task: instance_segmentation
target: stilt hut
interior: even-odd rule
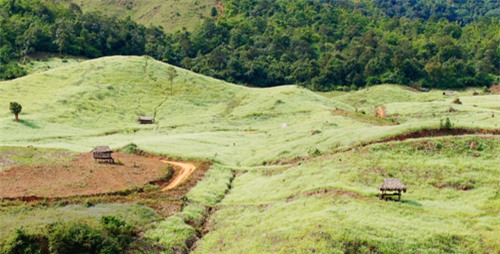
[[[379,194],[379,198],[381,199],[388,200],[393,198],[391,197],[397,197],[397,201],[401,201],[401,192],[406,192],[406,187],[399,179],[395,178],[386,178],[385,180],[384,178],[384,182],[381,186],[380,184],[379,190],[382,192]]]
[[[153,117],[149,116],[139,116],[138,121],[141,124],[153,124],[153,120],[154,121]]]
[[[103,163],[108,163],[113,164],[114,162],[114,160],[111,155],[113,152],[110,148],[109,146],[97,146],[92,150],[93,154],[93,158],[94,158],[96,162]]]

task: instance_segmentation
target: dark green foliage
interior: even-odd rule
[[[107,254],[122,253],[133,241],[136,234],[130,225],[121,219],[114,216],[105,216],[101,218],[100,225],[88,224],[80,222],[59,222],[48,226],[46,230],[42,230],[43,233],[35,234],[27,233],[23,228],[17,229],[14,235],[6,242],[2,252],[7,254],[56,253],[64,254],[69,253],[73,254],[84,253],[94,253]]]
[[[105,235],[104,233],[86,224],[74,222],[68,223],[61,223],[53,225],[48,234],[50,249],[52,253],[103,253],[121,253],[122,249],[118,242],[114,239]]]
[[[413,19],[417,19],[418,18],[426,20],[431,19],[439,20],[440,18],[444,18],[452,22],[456,22],[460,24],[468,24],[484,16],[500,18],[500,2],[493,0],[457,0],[453,1],[439,0],[374,0],[374,5],[380,9],[390,17],[407,17]]]
[[[0,62],[0,79],[12,79],[26,75],[26,71],[18,64],[14,62],[10,62],[6,64],[4,64]]]
[[[65,8],[54,1],[28,0],[0,2],[0,27],[0,78],[6,79],[18,77],[26,73],[12,60],[25,59],[27,55],[37,52],[56,52],[93,58],[108,55],[146,55],[210,76],[233,82],[262,87],[290,84],[298,84],[317,91],[340,90],[356,90],[367,85],[386,83],[395,83],[428,88],[460,88],[472,86],[488,86],[493,82],[492,75],[500,74],[500,42],[497,35],[500,28],[499,4],[493,0],[465,1],[425,0],[421,1],[385,0],[366,1],[300,0],[295,1],[279,0],[274,1],[238,0],[224,1],[224,15],[216,19],[210,17],[194,32],[182,31],[166,35],[157,27],[146,28],[128,19],[120,20],[95,13],[84,13],[75,5]],[[212,16],[218,15],[217,8],[212,8]]]
[[[15,115],[15,119],[16,121],[20,120],[18,118],[19,113],[22,111],[22,107],[19,103],[15,102],[10,102],[10,106],[9,108],[11,112]]]
[[[216,6],[212,7],[211,12],[211,16],[214,17],[218,16],[218,12],[216,7],[214,7]]]
[[[55,52],[78,56],[97,57],[108,55],[139,55],[148,54],[160,59],[165,49],[165,36],[158,27],[146,28],[129,19],[119,20],[113,17],[107,17],[98,13],[84,13],[75,5],[66,8],[54,1],[28,0],[20,0],[18,1],[0,1],[0,52],[0,79],[11,79],[24,75],[25,71],[13,61],[17,59],[25,59],[29,54],[37,52]]]
[[[368,84],[395,83],[436,88],[444,88],[489,85],[492,81],[490,74],[500,73],[500,60],[499,41],[496,35],[500,26],[500,20],[484,16],[470,20],[467,12],[446,20],[446,12],[440,10],[441,6],[456,6],[451,3],[441,2],[435,15],[415,20],[408,7],[409,20],[402,15],[390,15],[383,13],[390,8],[413,5],[419,1],[392,1],[390,6],[385,6],[386,1],[353,3],[349,1],[288,1],[284,0],[270,1],[253,1],[233,0],[225,1],[225,16],[216,21],[208,20],[192,34],[185,32],[175,34],[168,38],[173,46],[169,62],[182,65],[197,72],[234,82],[263,87],[296,83],[315,90],[325,91],[345,86],[347,90],[355,90]],[[478,6],[480,13],[495,9],[494,5]],[[422,1],[430,9],[438,5],[428,1]],[[457,24],[458,16],[467,22]],[[461,11],[465,5],[461,5],[454,10]]]
[[[441,118],[440,123],[440,129],[444,130],[448,130],[452,129],[453,125],[450,120],[451,119],[447,118],[443,121]]]
[[[47,240],[44,236],[33,234],[28,233],[22,228],[18,228],[15,232],[13,236],[8,240],[2,253],[9,254],[36,254],[49,253],[48,248],[48,244]]]
[[[113,237],[122,246],[127,246],[132,242],[134,233],[130,225],[123,220],[115,216],[105,216],[101,218],[101,224],[111,237]]]
[[[138,146],[134,143],[131,143],[125,146],[121,149],[121,152],[127,154],[135,154],[135,152],[139,150]]]

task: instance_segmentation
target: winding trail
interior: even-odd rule
[[[196,169],[196,168],[193,163],[177,162],[176,161],[162,160],[162,162],[176,166],[181,168],[180,172],[179,173],[168,185],[164,187],[161,191],[166,191],[172,189],[176,187],[185,181]]]

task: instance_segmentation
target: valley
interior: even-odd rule
[[[54,171],[57,167],[40,166],[60,163],[62,169],[75,158],[86,158],[85,166],[121,172],[124,183],[134,179],[124,174],[124,166],[93,165],[89,152],[97,145],[108,145],[115,150],[133,148],[139,158],[116,156],[132,172],[141,161],[152,160],[156,168],[166,168],[167,164],[149,156],[193,163],[197,168],[185,183],[164,192],[160,191],[169,183],[147,184],[163,175],[163,171],[125,188],[101,191],[88,184],[81,189],[91,188],[97,195],[80,195],[87,192],[44,193],[44,198],[29,202],[3,198],[0,204],[0,221],[5,222],[0,235],[8,236],[21,224],[31,233],[41,232],[58,218],[83,220],[92,223],[109,214],[121,217],[133,225],[140,236],[135,243],[150,247],[151,252],[238,253],[347,253],[402,253],[455,252],[495,253],[500,249],[497,239],[500,233],[498,187],[500,94],[488,93],[473,95],[475,89],[456,90],[453,96],[443,95],[443,90],[420,91],[397,85],[385,84],[348,92],[315,92],[294,85],[269,88],[252,88],[233,84],[174,67],[177,74],[171,87],[167,71],[169,65],[144,56],[112,56],[70,63],[13,80],[0,82],[0,106],[16,100],[23,106],[18,123],[7,109],[0,111],[1,174],[23,167],[32,170],[33,180],[42,180],[44,167]],[[378,200],[378,186],[388,177],[400,179],[408,189],[399,203]],[[138,116],[155,114],[154,125],[141,125],[136,121]],[[47,184],[64,186],[66,177],[62,173],[57,181],[43,180]],[[70,166],[70,176],[86,173],[89,169]],[[375,112],[378,106],[384,107],[387,118],[376,118]],[[25,195],[38,192],[31,184]],[[129,251],[142,248],[128,244]],[[5,237],[2,245],[7,246],[9,237]],[[457,97],[462,104],[453,103]]]

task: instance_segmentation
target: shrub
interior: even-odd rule
[[[132,237],[134,233],[131,226],[123,220],[115,216],[103,216],[101,219],[101,224],[106,231],[113,237],[117,240],[120,245],[125,246],[131,243],[133,239]]]
[[[48,235],[50,250],[53,253],[121,253],[122,249],[117,241],[107,236],[100,231],[86,224],[75,222],[70,222],[68,223],[58,223],[50,226]]]
[[[452,103],[457,104],[462,104],[462,103],[459,98],[455,98],[452,102]]]
[[[30,253],[37,254],[40,253],[48,253],[48,248],[47,239],[41,235],[31,234],[27,233],[23,228],[18,228],[15,232],[13,236],[7,242],[2,252],[7,254]]]
[[[132,143],[129,144],[125,146],[121,149],[121,152],[127,154],[133,154],[138,150],[139,150],[138,146],[136,144]]]
[[[487,86],[483,86],[482,91],[483,94],[487,94],[489,91],[488,87]]]
[[[322,154],[322,152],[318,149],[316,148],[312,149],[312,148],[308,150],[308,152],[309,156],[314,157],[321,156]]]
[[[448,130],[452,129],[453,125],[450,120],[451,119],[447,118],[443,121],[443,119],[440,120],[440,129],[443,130]]]

